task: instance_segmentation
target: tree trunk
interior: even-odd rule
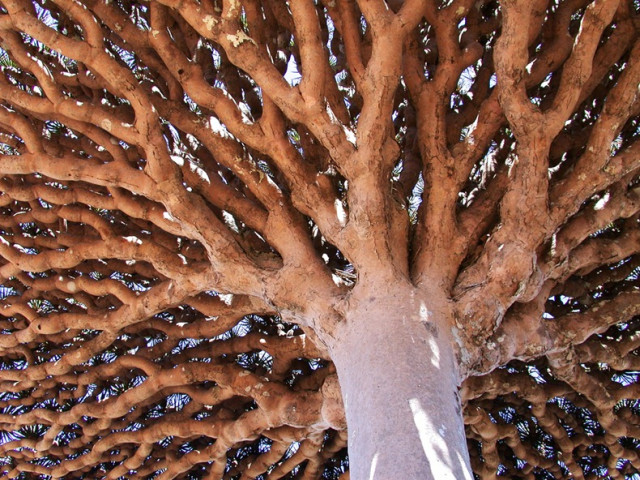
[[[354,480],[393,479],[472,479],[458,389],[457,369],[446,320],[447,310],[438,307],[438,301],[430,304],[409,289],[394,295],[386,293],[379,297],[380,288],[370,295],[358,295],[362,300],[354,306],[352,300],[346,311],[346,320],[341,326],[331,353],[338,371],[346,413],[349,436],[350,479]]]

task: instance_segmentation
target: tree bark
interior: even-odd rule
[[[422,297],[409,288],[380,296],[378,292],[389,289],[387,284],[384,289],[371,289],[372,294],[357,295],[361,300],[357,302],[350,301],[332,349],[332,357],[336,365],[346,411],[351,480],[365,480],[398,478],[411,479],[472,479],[458,389],[457,368],[443,302]]]

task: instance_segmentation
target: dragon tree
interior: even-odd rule
[[[0,477],[8,479],[354,479],[640,479],[640,0],[0,0]]]

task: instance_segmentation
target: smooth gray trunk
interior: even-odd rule
[[[382,299],[372,296],[359,302],[357,308],[347,311],[347,318],[332,349],[332,357],[336,365],[345,407],[349,434],[350,480],[429,479],[472,479],[457,384],[457,371],[447,327],[438,327],[438,320],[442,323],[442,309],[435,313],[427,302],[407,292],[400,296],[384,295]]]

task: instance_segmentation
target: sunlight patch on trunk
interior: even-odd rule
[[[427,329],[429,333],[427,337],[427,341],[431,350],[432,354],[430,359],[432,364],[435,368],[440,368],[440,350],[436,340],[437,331],[432,331],[433,325],[429,323],[431,315],[425,304],[421,301],[419,311],[419,317],[420,321],[424,324]]]
[[[379,455],[379,453],[376,453],[373,458],[371,463],[371,467],[370,471],[369,480],[373,480],[374,478],[376,468]]]
[[[410,398],[409,404],[424,452],[429,464],[434,479],[450,479],[455,480],[453,464],[449,451],[449,447],[445,438],[446,430],[441,427],[441,434],[434,426],[421,404],[419,399],[415,398]],[[471,476],[465,475],[465,478],[471,480]]]

